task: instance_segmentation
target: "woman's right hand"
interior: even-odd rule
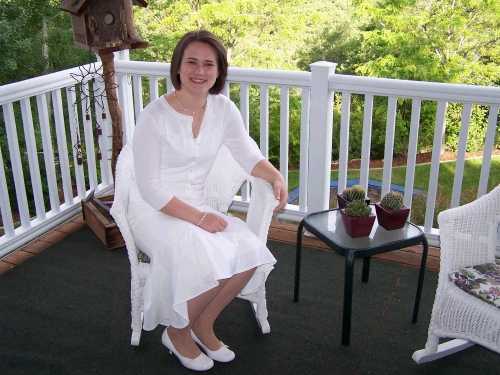
[[[206,231],[211,233],[215,233],[223,231],[228,225],[228,222],[222,217],[216,214],[207,212],[205,216],[198,226]]]

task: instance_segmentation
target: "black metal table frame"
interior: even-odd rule
[[[428,242],[424,233],[419,227],[412,223],[408,222],[404,225],[411,225],[419,230],[420,235],[410,238],[387,243],[381,246],[366,249],[356,250],[344,247],[332,241],[319,231],[307,223],[307,219],[310,215],[314,215],[333,211],[338,209],[332,209],[310,214],[303,218],[299,224],[297,231],[296,260],[295,275],[294,298],[294,302],[298,302],[299,298],[300,274],[301,263],[302,229],[304,228],[333,249],[337,253],[345,257],[345,270],[342,337],[342,345],[349,345],[350,341],[353,285],[354,265],[356,258],[363,258],[362,278],[362,282],[368,282],[371,256],[423,243],[423,250],[419,273],[418,284],[412,320],[412,324],[417,322],[418,313],[423,285],[428,249]]]

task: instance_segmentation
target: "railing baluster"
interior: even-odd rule
[[[158,78],[158,77],[151,76],[149,77],[150,87],[150,92],[151,102],[157,99],[158,99],[159,95]]]
[[[30,98],[27,98],[20,101],[24,133],[25,134],[26,150],[28,155],[29,171],[30,174],[36,213],[37,218],[40,220],[45,220],[46,214],[41,178],[36,141],[34,131],[33,119],[32,115]]]
[[[461,124],[459,138],[458,151],[457,155],[453,188],[451,203],[451,208],[460,206],[460,198],[461,194],[464,171],[467,142],[472,109],[472,106],[469,102],[463,105]]]
[[[249,88],[248,84],[240,84],[240,110],[245,128],[249,134],[249,126],[250,128],[249,119],[249,111],[250,105],[249,92]],[[250,190],[248,181],[245,181],[241,188],[241,200],[247,203],[250,199]]]
[[[47,103],[47,98],[45,94],[40,94],[36,96],[38,112],[43,148],[44,161],[51,208],[52,212],[56,213],[60,212],[60,206],[57,181],[55,170],[54,152],[53,148]]]
[[[260,88],[260,149],[265,158],[269,158],[269,85],[261,85]]]
[[[85,186],[85,177],[84,175],[83,164],[79,166],[77,156],[78,139],[81,139],[80,135],[78,113],[78,108],[76,104],[76,92],[68,87],[66,90],[67,98],[67,106],[69,115],[70,131],[70,137],[72,145],[73,165],[74,166],[76,183],[78,196],[80,198],[85,198],[86,189]]]
[[[112,151],[112,144],[110,143],[112,132],[111,119],[109,115],[106,97],[101,104],[105,107],[103,108],[99,105],[95,106],[96,118],[100,126],[101,134],[97,136],[97,140],[100,152],[101,152],[101,158],[99,161],[101,181],[102,184],[107,185],[112,184],[111,169],[111,163],[112,153],[107,150]],[[105,87],[104,82],[98,80],[94,83],[97,87],[98,92],[105,92]]]
[[[350,119],[351,93],[346,91],[342,92],[341,117],[340,134],[339,155],[338,178],[338,192],[341,193],[347,186],[347,175],[349,155],[348,156],[349,151],[348,144],[349,146]]]
[[[2,215],[3,227],[5,234],[3,235],[7,238],[11,238],[15,237],[15,233],[11,207],[9,199],[9,195],[7,185],[4,164],[1,146],[0,149],[0,164],[3,168],[0,168],[0,212]],[[0,252],[0,257],[5,255],[1,250]],[[5,112],[5,105],[4,110]]]
[[[132,77],[133,89],[133,101],[134,105],[135,121],[137,121],[137,119],[141,112],[144,107],[143,102],[142,78],[140,75],[139,75],[133,75]]]
[[[16,128],[17,129],[13,107],[12,103],[9,103],[3,107],[6,126],[6,130],[9,149],[9,153],[11,164],[15,187],[19,215],[20,215],[21,224],[24,229],[27,229],[31,227],[30,220],[29,211],[24,180],[24,175],[21,161],[20,152]]]
[[[60,89],[52,91],[52,98],[54,115],[54,119],[57,143],[57,152],[59,160],[59,164],[61,175],[64,198],[64,203],[71,205],[74,203],[68,156],[64,118],[62,103],[62,98]]]
[[[392,174],[392,165],[394,146],[395,128],[396,120],[396,116],[397,98],[391,95],[388,100],[388,106],[386,126],[384,154],[383,180],[382,184],[381,195],[388,193],[390,191]]]
[[[489,112],[488,125],[485,138],[485,142],[483,152],[483,159],[479,184],[478,189],[478,198],[487,193],[488,182],[490,173],[491,160],[491,156],[493,151],[498,122],[499,105],[491,105]]]
[[[308,183],[307,179],[309,171],[309,157],[308,150],[309,146],[310,116],[310,89],[304,88],[302,89],[301,104],[301,120],[300,143],[300,159],[299,182],[300,189],[299,190],[299,210],[306,213],[307,207],[307,199]]]
[[[122,115],[122,121],[123,143],[124,144],[128,143],[132,138],[133,132],[135,125],[135,118],[132,94],[132,88],[129,82],[129,75],[123,74],[118,74],[116,78],[118,87],[117,88],[118,94],[118,98]]]
[[[361,165],[360,176],[360,185],[364,187],[367,192],[368,190],[369,171],[370,165],[371,137],[372,131],[373,106],[373,102],[374,98],[373,95],[369,94],[365,95],[364,106],[363,132],[362,139]]]
[[[430,232],[433,226],[434,215],[437,192],[438,179],[440,163],[440,154],[444,132],[447,102],[442,101],[438,101],[438,105],[435,124],[434,138],[432,154],[431,168],[429,182],[429,188],[427,194],[427,201],[424,228],[424,232]]]
[[[285,180],[286,185],[288,185],[288,176],[289,154],[289,87],[282,86],[280,92],[281,92],[280,99],[280,171],[283,176]]]
[[[86,154],[88,177],[90,188],[92,190],[97,190],[98,188],[97,174],[95,160],[95,148],[93,135],[92,116],[92,107],[89,101],[89,85],[87,81],[82,87],[81,101],[82,107],[81,106],[82,116],[82,125],[84,133],[84,139]]]
[[[405,181],[404,204],[408,207],[412,207],[415,170],[416,166],[416,158],[418,150],[418,140],[421,106],[421,100],[415,98],[412,102],[409,143],[408,148],[407,165]]]

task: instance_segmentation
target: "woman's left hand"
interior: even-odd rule
[[[284,208],[286,205],[288,201],[288,193],[284,179],[280,179],[274,182],[273,186],[275,197],[278,202],[278,206],[274,209],[274,213]]]

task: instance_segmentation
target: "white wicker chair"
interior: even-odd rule
[[[500,309],[458,288],[450,278],[452,271],[465,267],[495,262],[495,253],[497,242],[497,235],[500,222],[500,185],[489,193],[468,204],[441,212],[438,217],[441,242],[439,279],[428,334],[428,339],[424,349],[416,351],[412,357],[416,363],[422,363],[441,358],[469,347],[475,344],[479,344],[496,352],[500,353]],[[439,338],[452,338],[454,339],[439,345]]]
[[[220,212],[226,212],[239,188],[245,180],[249,180],[252,186],[250,203],[246,221],[249,226],[262,242],[266,243],[271,220],[276,203],[272,187],[267,181],[247,175],[232,156],[227,147],[222,147],[206,182],[207,203]],[[135,244],[127,219],[128,199],[130,187],[134,177],[133,153],[131,145],[127,144],[123,148],[118,158],[116,169],[114,201],[111,210],[111,214],[115,220],[125,241],[131,267],[131,300],[132,330],[131,345],[139,345],[142,328],[143,294],[143,288],[149,268],[149,263],[143,261],[143,255]],[[268,315],[265,294],[265,286],[262,286],[258,291],[252,294],[238,297],[250,301],[252,307],[258,323],[263,333],[271,332],[267,319]]]

